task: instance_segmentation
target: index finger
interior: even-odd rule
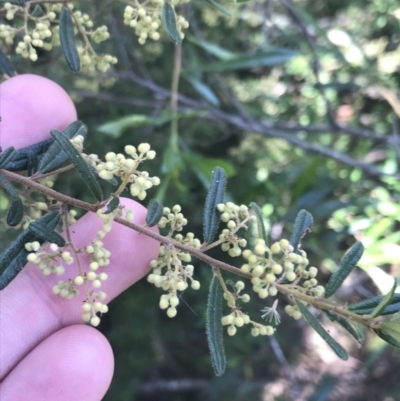
[[[0,114],[2,118],[0,125],[0,146],[3,151],[11,146],[19,149],[50,138],[50,130],[55,129],[61,131],[78,118],[75,107],[72,101],[65,90],[60,86],[54,82],[46,78],[29,74],[14,76],[0,85]]]
[[[82,312],[82,302],[86,295],[82,292],[80,296],[71,300],[67,300],[52,293],[52,288],[59,280],[74,279],[78,270],[77,264],[69,266],[65,274],[61,276],[44,276],[38,267],[28,264],[12,283],[1,292],[0,315],[1,336],[0,381],[31,350],[46,337],[63,327],[83,321],[81,316]],[[2,122],[0,124],[0,145],[5,149],[11,145],[19,149],[49,138],[50,129],[62,130],[76,119],[75,107],[65,91],[56,84],[44,78],[29,75],[13,77],[0,86]],[[158,243],[125,227],[115,223],[112,232],[103,239],[105,248],[111,252],[110,265],[100,270],[107,272],[108,278],[101,289],[107,294],[107,302],[138,280],[148,271],[150,260],[156,257],[158,250]],[[93,213],[88,213],[70,228],[75,247],[81,248],[90,244],[102,226],[102,221]],[[121,202],[135,211],[134,221],[138,224],[145,224],[146,208],[131,200],[126,199]],[[87,254],[81,257],[81,262],[87,271],[89,258]]]

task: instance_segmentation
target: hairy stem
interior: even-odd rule
[[[153,231],[149,228],[126,220],[120,217],[115,217],[114,221],[145,235],[167,246],[173,246],[178,249],[191,255],[213,267],[218,274],[218,269],[222,269],[251,280],[254,275],[244,272],[238,268],[226,263],[213,258],[205,254],[203,250],[194,248],[183,244],[169,237],[163,236]],[[376,324],[370,319],[347,310],[347,309],[337,306],[325,300],[314,297],[303,293],[297,289],[293,288],[293,284],[287,284],[275,283],[277,290],[287,296],[291,296],[295,298],[308,303],[319,309],[325,309],[342,316],[358,322],[369,328],[375,328]],[[57,192],[38,183],[28,178],[15,173],[0,169],[0,172],[10,180],[16,182],[23,184],[29,187],[64,203],[69,204],[87,211],[95,212],[101,208],[103,204],[90,204]]]

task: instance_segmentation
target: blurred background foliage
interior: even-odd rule
[[[226,199],[245,204],[255,201],[260,205],[272,239],[289,236],[292,222],[299,209],[305,208],[313,214],[316,226],[303,242],[312,264],[320,267],[320,280],[325,283],[345,252],[357,239],[367,248],[357,270],[336,295],[338,303],[349,303],[389,291],[392,276],[399,276],[400,262],[400,99],[400,6],[397,0],[328,0],[321,2],[306,0],[266,0],[223,4],[232,14],[230,18],[203,1],[195,0],[176,11],[184,14],[191,24],[182,47],[182,70],[179,88],[178,138],[171,133],[170,87],[174,63],[174,45],[166,39],[140,46],[131,30],[122,25],[123,4],[116,1],[76,2],[75,6],[109,27],[112,37],[98,49],[118,57],[119,63],[106,75],[73,74],[68,70],[60,49],[40,53],[36,64],[9,53],[18,73],[34,73],[53,79],[64,87],[75,101],[79,117],[90,128],[85,152],[103,155],[109,151],[121,151],[125,145],[149,142],[159,155],[148,167],[150,174],[161,176],[163,185],[150,194],[169,206],[179,203],[189,221],[188,230],[201,235],[202,209],[212,169],[217,165],[225,168],[229,177]],[[210,364],[204,326],[207,288],[212,274],[207,266],[197,263],[197,275],[202,284],[200,292],[183,294],[177,317],[170,320],[158,306],[159,291],[143,280],[112,302],[99,328],[111,342],[116,358],[115,376],[105,401],[186,400],[222,401],[261,400],[267,401],[306,400],[392,401],[400,399],[398,376],[400,353],[367,332],[365,347],[360,349],[339,328],[324,320],[325,326],[350,352],[351,358],[346,362],[340,361],[303,320],[295,321],[283,314],[283,321],[273,338],[253,338],[245,328],[226,341],[229,368],[223,377],[215,378]],[[59,190],[72,196],[93,200],[74,173],[67,173],[55,184]],[[250,307],[253,315],[271,302],[254,298]],[[215,249],[213,256],[223,259],[227,256]],[[4,211],[7,205],[2,196],[0,206]]]

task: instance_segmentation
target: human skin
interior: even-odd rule
[[[108,340],[96,329],[82,323],[82,303],[85,298],[83,291],[77,298],[67,300],[52,293],[52,287],[60,280],[73,279],[77,274],[76,264],[67,266],[63,275],[45,276],[37,266],[28,264],[16,278],[0,294],[0,401],[98,401],[102,399],[110,384],[113,375],[114,361],[112,350]],[[75,107],[67,94],[60,86],[45,78],[32,75],[19,75],[0,84],[0,145],[4,151],[10,145],[18,149],[49,138],[51,129],[62,130],[77,118]],[[111,252],[110,265],[100,269],[108,274],[108,278],[99,289],[107,294],[106,304],[145,275],[149,268],[149,261],[157,257],[159,246],[157,242],[124,226],[114,223],[111,231],[102,240],[106,249]],[[93,213],[88,213],[71,227],[72,240],[77,249],[88,245],[102,226],[102,221]],[[134,223],[145,224],[146,208],[130,199],[122,198],[121,203],[134,211]],[[89,255],[82,255],[81,260],[84,270],[88,270]]]

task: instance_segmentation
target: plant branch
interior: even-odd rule
[[[185,245],[173,239],[161,235],[145,226],[142,226],[119,217],[115,217],[114,221],[145,235],[159,242],[164,245],[172,246],[184,252],[188,253],[211,266],[217,271],[219,268],[251,280],[254,277],[249,273],[245,273],[238,268],[226,263],[213,258],[207,255],[201,250]],[[377,327],[371,319],[370,319],[347,310],[346,308],[339,307],[324,300],[307,295],[300,291],[291,284],[286,284],[274,283],[279,292],[289,297],[293,297],[300,300],[308,303],[319,309],[325,309],[360,323],[369,328]],[[38,183],[28,178],[15,173],[0,169],[0,172],[10,180],[16,182],[20,183],[51,197],[61,202],[75,206],[88,211],[95,212],[103,206],[100,204],[90,204],[57,192]]]

